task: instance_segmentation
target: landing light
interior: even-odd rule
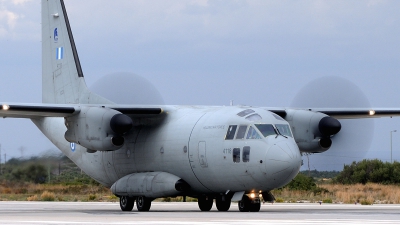
[[[2,106],[3,111],[4,110],[8,110],[10,107],[10,106],[5,104],[3,105]]]
[[[250,196],[250,198],[255,198],[256,197],[255,193],[251,193]]]
[[[369,113],[370,117],[371,116],[375,115],[375,111],[374,110],[370,110]]]

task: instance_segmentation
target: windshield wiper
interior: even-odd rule
[[[278,136],[279,135],[280,135],[286,138],[288,138],[288,137],[282,134],[281,133],[279,130],[280,129],[275,129],[277,130],[277,134],[276,139]]]

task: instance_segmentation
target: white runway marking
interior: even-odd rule
[[[244,213],[238,211],[237,204],[233,203],[229,212],[219,212],[214,208],[209,212],[202,212],[199,210],[196,202],[179,203],[175,202],[168,203],[164,202],[154,202],[150,212],[138,212],[136,209],[131,212],[122,212],[119,208],[119,203],[101,203],[91,202],[87,203],[77,202],[0,202],[0,225],[7,224],[13,225],[20,224],[46,225],[61,224],[69,225],[92,224],[102,224],[119,225],[134,224],[145,225],[149,224],[184,225],[198,225],[202,224],[213,225],[231,224],[235,225],[262,224],[294,225],[299,224],[303,225],[310,224],[360,224],[364,225],[371,224],[399,224],[400,220],[400,205],[375,205],[371,206],[326,204],[321,205],[315,204],[268,204],[262,205],[261,211],[257,213],[248,212]]]

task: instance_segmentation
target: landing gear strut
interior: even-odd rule
[[[138,196],[136,200],[136,204],[138,211],[149,211],[151,206],[151,203],[153,199],[147,198],[143,196]]]
[[[247,195],[243,195],[242,200],[238,202],[238,207],[241,212],[259,212],[261,207],[261,204],[260,199],[257,198],[252,200]]]
[[[132,197],[125,196],[121,196],[120,199],[120,207],[122,211],[132,211],[132,210],[134,206],[134,200],[136,200]]]
[[[198,197],[198,205],[201,211],[210,211],[212,207],[213,203],[213,198],[212,198],[205,196],[202,196]]]

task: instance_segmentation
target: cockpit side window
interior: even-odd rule
[[[275,124],[276,127],[280,133],[281,134],[285,136],[293,137],[291,131],[289,127],[289,125],[285,124]]]
[[[232,154],[233,158],[233,162],[236,163],[240,163],[240,148],[234,148]]]
[[[261,137],[255,128],[252,127],[254,126],[250,126],[247,134],[246,139],[261,139]]]
[[[275,129],[272,124],[255,124],[256,128],[262,133],[264,137],[266,137],[270,135],[275,135],[277,134],[275,130]]]
[[[241,125],[243,126],[239,126],[238,133],[237,131],[236,139],[244,139],[246,131],[247,131],[247,125]]]
[[[227,132],[225,139],[226,140],[230,140],[234,139],[235,133],[236,133],[237,125],[230,125]]]
[[[245,146],[243,149],[243,162],[249,162],[250,156],[250,148],[249,146]]]

